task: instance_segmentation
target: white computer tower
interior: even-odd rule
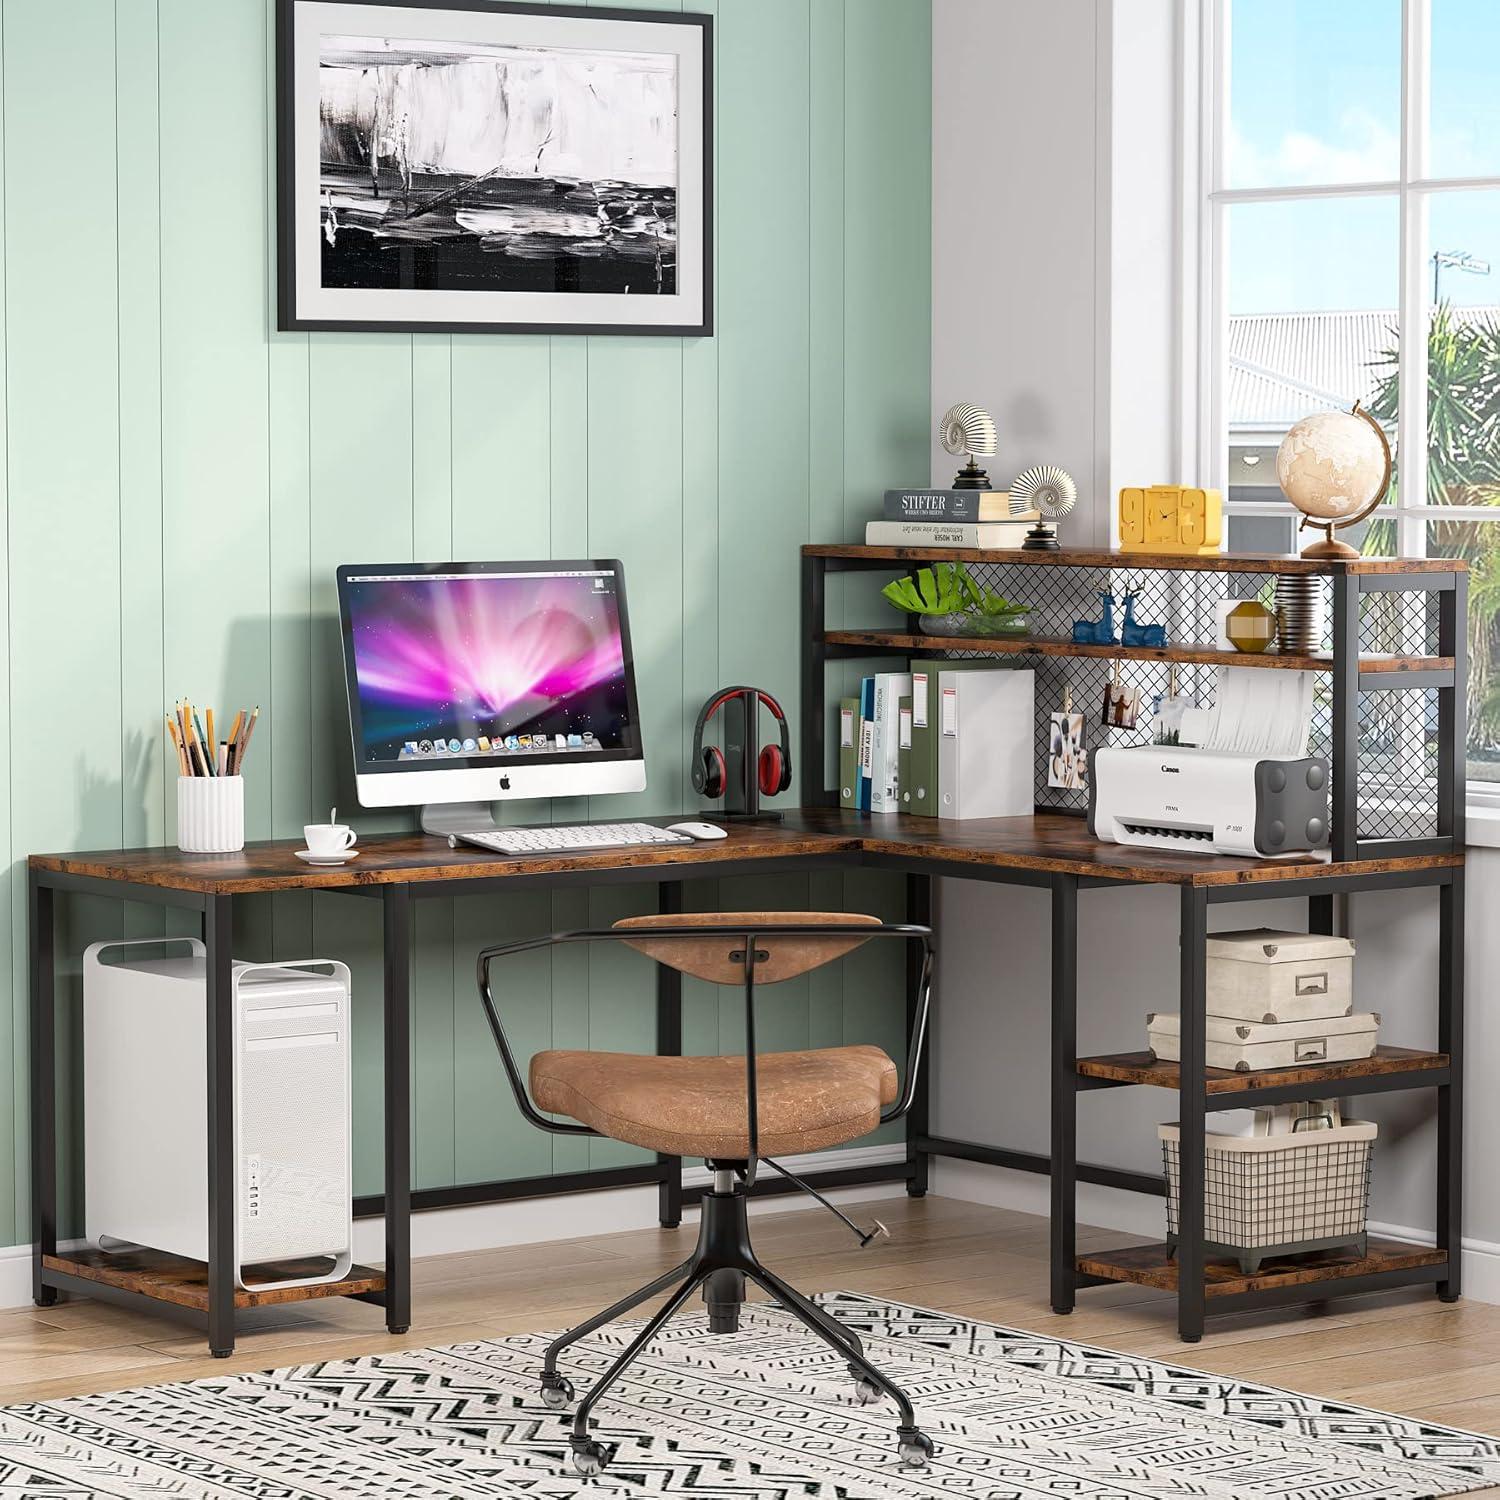
[[[336,961],[309,961],[292,964],[233,964],[236,1279],[255,1288],[341,1279],[352,1261],[349,969]],[[131,957],[128,950],[141,944],[112,942],[90,945],[84,959],[85,1233],[106,1247],[123,1241],[202,1261],[207,1259],[207,1081],[206,970],[203,944],[194,939],[172,939],[165,946],[187,949],[179,957]],[[255,1269],[272,1262],[309,1259],[320,1262],[307,1274],[277,1276]]]

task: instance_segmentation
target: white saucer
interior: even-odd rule
[[[294,851],[295,856],[306,863],[319,866],[332,866],[341,865],[358,856],[360,850],[354,849],[330,855],[316,855],[306,849]]]

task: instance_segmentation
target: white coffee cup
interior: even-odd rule
[[[304,836],[307,851],[317,857],[334,858],[343,854],[354,845],[358,834],[348,825],[325,823],[304,825]]]

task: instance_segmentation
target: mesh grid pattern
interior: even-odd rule
[[[977,583],[1012,600],[1030,605],[1033,636],[1070,639],[1074,621],[1100,618],[1103,591],[1121,600],[1127,591],[1137,592],[1133,613],[1137,624],[1163,623],[1171,644],[1213,646],[1217,641],[1219,603],[1223,600],[1257,600],[1274,609],[1277,574],[1136,568],[1103,569],[1000,561],[968,564]],[[1435,690],[1394,688],[1359,695],[1360,805],[1358,836],[1366,839],[1431,837],[1437,831],[1437,700]],[[1153,740],[1149,716],[1154,700],[1167,692],[1175,669],[1178,692],[1207,707],[1213,703],[1216,666],[1121,659],[1120,680],[1141,691],[1141,717],[1136,729],[1109,728],[1100,722],[1105,690],[1116,664],[1107,657],[1034,656],[1023,659],[1035,672],[1037,706],[1034,753],[1035,804],[1040,811],[1086,812],[1088,791],[1048,787],[1049,714],[1062,708],[1065,692],[1071,692],[1073,712],[1083,713],[1089,754],[1101,747],[1145,745]],[[1360,638],[1362,652],[1407,655],[1437,654],[1437,597],[1421,591],[1362,594]],[[1329,757],[1332,743],[1332,675],[1320,672],[1317,677],[1308,753]],[[1322,619],[1321,650],[1332,650],[1332,579],[1318,577],[1316,594]],[[1124,620],[1123,605],[1113,609],[1116,636]],[[974,657],[984,653],[953,651],[952,657]]]
[[[1286,1136],[1276,1150],[1227,1150],[1210,1136],[1205,1143],[1204,1241],[1235,1251],[1294,1251],[1300,1246],[1357,1239],[1365,1234],[1374,1142],[1369,1139],[1348,1139],[1344,1130],[1324,1130]],[[1180,1234],[1180,1142],[1168,1138],[1161,1143],[1167,1187],[1167,1233],[1174,1238]]]

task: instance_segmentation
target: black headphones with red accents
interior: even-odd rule
[[[725,814],[736,816],[757,816],[759,796],[772,797],[790,788],[792,775],[789,723],[778,701],[766,691],[745,685],[722,689],[705,702],[695,722],[690,780],[695,791],[709,799],[726,798]],[[759,746],[758,706],[763,704],[778,724],[779,742]],[[702,743],[708,721],[722,709],[726,709],[724,748]]]

